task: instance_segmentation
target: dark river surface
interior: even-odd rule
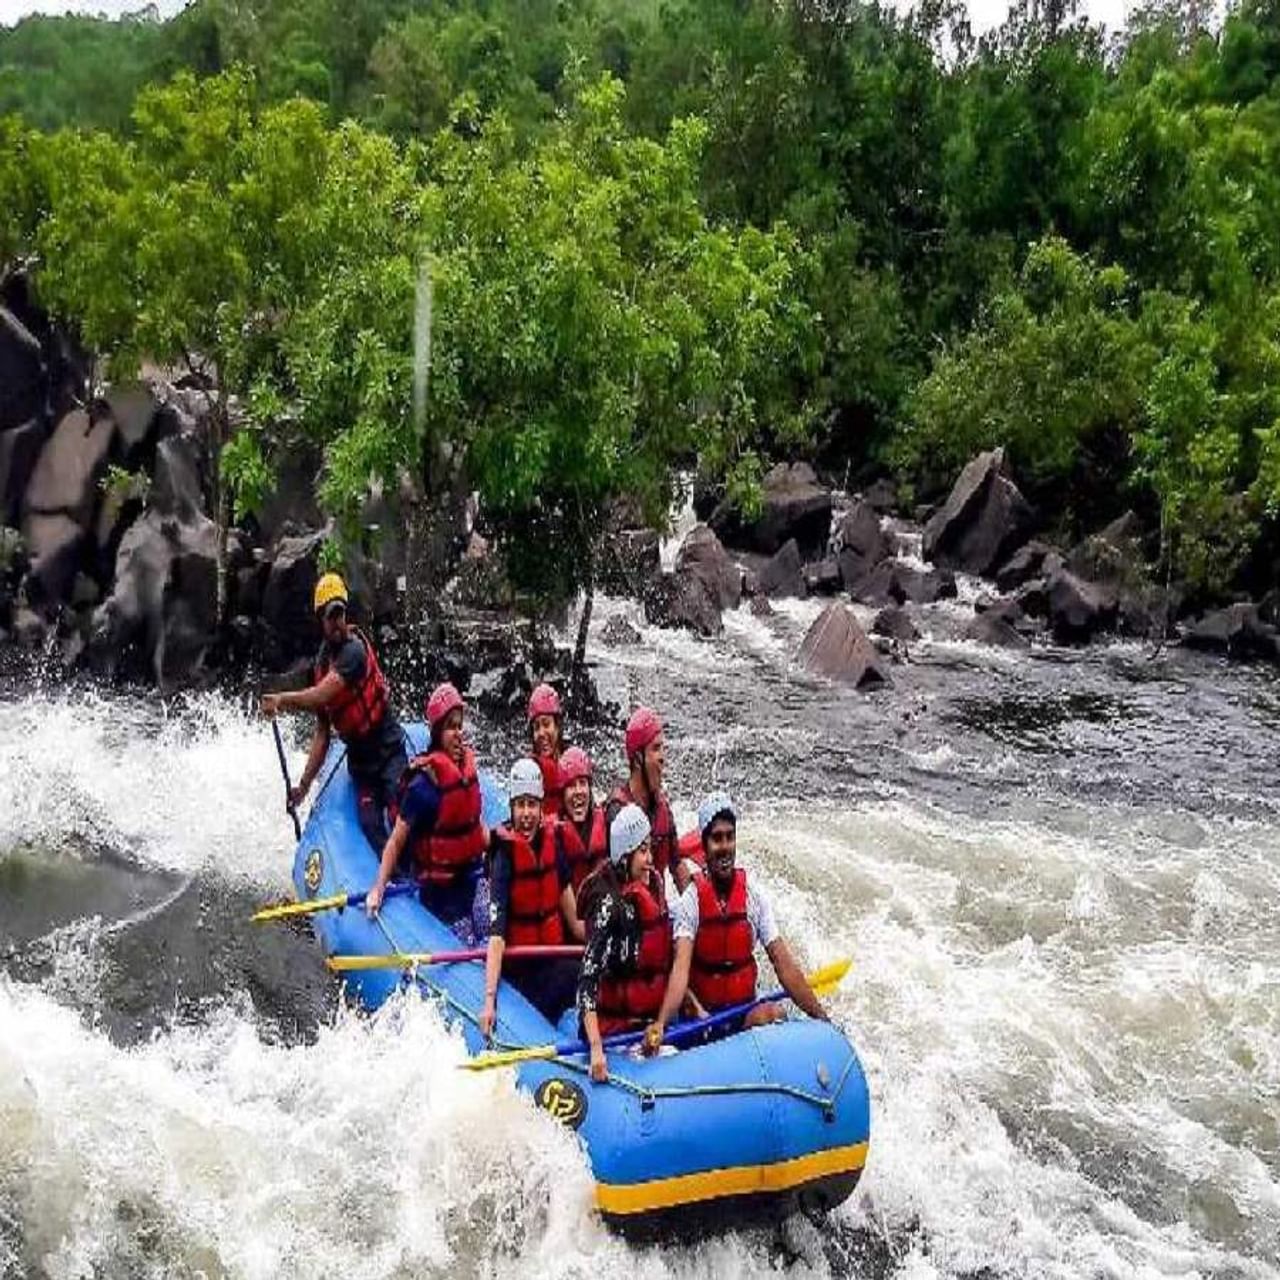
[[[866,1063],[874,1103],[872,1153],[859,1193],[828,1220],[662,1248],[634,1248],[605,1233],[590,1210],[591,1180],[570,1136],[534,1110],[503,1075],[457,1072],[462,1049],[430,1008],[410,999],[371,1019],[345,1012],[304,928],[249,926],[251,909],[288,891],[292,841],[270,734],[245,695],[207,694],[167,702],[9,674],[0,697],[0,1274],[19,1276],[448,1276],[735,1277],[745,1275],[1255,1277],[1280,1275],[1280,683],[1274,672],[1134,645],[1010,654],[951,640],[964,606],[940,606],[889,690],[863,696],[802,675],[792,661],[817,602],[791,602],[765,620],[738,611],[716,642],[645,628],[628,602],[598,606],[592,651],[602,695],[622,704],[649,700],[667,718],[670,788],[682,826],[713,780],[743,800],[739,858],[769,890],[785,934],[810,964],[850,954],[856,965],[832,1005]],[[504,770],[515,752],[512,730],[476,722],[479,754]],[[587,731],[602,783],[622,767],[619,729]],[[639,644],[606,649],[598,632],[618,612],[637,622]],[[424,691],[404,681],[396,692],[404,711],[417,712]],[[306,726],[294,725],[293,770],[301,766]]]

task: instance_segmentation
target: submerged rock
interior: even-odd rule
[[[1280,645],[1276,630],[1261,619],[1257,607],[1249,602],[1239,602],[1222,609],[1209,612],[1196,619],[1184,629],[1183,643],[1190,648],[1221,653],[1233,658],[1262,658],[1274,661],[1280,659]]]
[[[854,598],[866,604],[878,607],[906,603],[925,604],[957,596],[957,587],[954,574],[949,570],[925,570],[901,560],[884,560],[850,592]]]
[[[624,647],[638,645],[642,639],[640,632],[625,618],[620,615],[616,614],[608,619],[601,631],[601,639],[604,644],[611,647]]]
[[[872,635],[880,635],[901,641],[913,641],[919,639],[921,634],[915,623],[905,608],[899,605],[891,605],[879,611],[872,623],[871,629]]]
[[[800,663],[807,671],[860,688],[872,687],[892,683],[879,653],[846,605],[837,602],[827,606],[811,626],[802,643],[798,657]]]
[[[719,602],[702,578],[686,573],[662,573],[653,578],[646,589],[643,602],[646,621],[651,625],[669,628],[684,628],[705,636],[714,636],[721,633],[723,626]]]

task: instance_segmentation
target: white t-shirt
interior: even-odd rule
[[[746,916],[758,943],[767,949],[780,935],[771,906],[766,898],[756,888],[752,880],[748,876],[747,887]],[[671,909],[674,939],[694,939],[700,920],[700,910],[696,881],[692,881],[677,899]]]

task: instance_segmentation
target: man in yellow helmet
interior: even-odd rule
[[[399,782],[407,764],[404,733],[390,708],[388,687],[371,643],[359,629],[348,623],[348,593],[341,576],[328,572],[319,578],[314,592],[314,606],[324,640],[315,661],[314,685],[303,691],[263,695],[261,711],[270,718],[282,711],[314,711],[317,722],[306,765],[297,785],[290,793],[290,806],[300,805],[324,762],[334,731],[346,745],[348,771],[356,790],[360,825],[373,849],[380,852],[386,839],[388,812],[393,819]]]

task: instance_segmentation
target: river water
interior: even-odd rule
[[[650,700],[667,716],[671,791],[683,823],[713,780],[744,800],[739,858],[769,890],[785,933],[810,965],[848,954],[856,964],[832,1006],[864,1058],[874,1101],[872,1154],[859,1192],[827,1221],[638,1250],[608,1235],[590,1213],[590,1178],[570,1136],[514,1092],[509,1078],[456,1071],[463,1050],[429,1008],[409,999],[370,1019],[344,1011],[304,929],[249,927],[247,913],[288,890],[291,841],[270,734],[242,696],[210,694],[167,702],[10,677],[0,703],[0,1276],[747,1276],[1280,1276],[1280,684],[1273,672],[1133,646],[1011,655],[952,640],[961,609],[941,605],[888,691],[862,696],[801,675],[792,660],[818,603],[791,602],[769,619],[734,613],[716,642],[644,628],[629,603],[598,605],[592,652],[602,693],[620,704]],[[476,723],[480,752],[505,768],[514,750],[510,729]],[[622,765],[617,729],[584,734],[606,776]],[[637,622],[638,645],[604,648],[599,630],[618,612]],[[401,703],[420,706],[422,690],[401,684]]]

